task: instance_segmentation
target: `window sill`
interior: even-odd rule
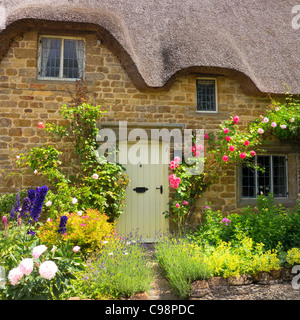
[[[67,82],[75,82],[81,80],[81,78],[62,78],[46,77],[37,77],[37,80],[40,81],[50,81]]]
[[[217,109],[217,111],[208,111],[196,110],[196,113],[203,114],[218,114],[219,113]]]

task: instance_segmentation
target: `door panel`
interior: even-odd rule
[[[168,221],[162,213],[168,209],[168,164],[162,164],[162,151],[167,152],[168,148],[162,148],[163,143],[158,143],[150,145],[149,141],[148,150],[148,154],[140,155],[141,163],[137,164],[131,164],[129,160],[125,166],[130,182],[126,190],[126,206],[123,213],[118,220],[116,225],[118,235],[125,237],[131,233],[136,234],[141,237],[144,242],[154,242],[157,234],[163,232],[167,232],[168,228]],[[159,156],[160,160],[158,164],[151,164],[151,153]],[[146,187],[148,190],[142,193],[138,193],[132,189],[137,187]],[[160,192],[160,186],[163,186],[163,193]],[[133,145],[128,144],[128,149]]]

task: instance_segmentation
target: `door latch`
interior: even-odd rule
[[[160,190],[160,193],[163,194],[163,186],[162,185],[159,187],[155,189]]]

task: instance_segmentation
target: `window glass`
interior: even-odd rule
[[[215,80],[203,79],[198,79],[197,82],[197,110],[200,111],[216,111],[216,105],[215,84]]]

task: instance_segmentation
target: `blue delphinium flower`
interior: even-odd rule
[[[47,186],[42,186],[44,187],[38,187],[36,188],[35,197],[34,203],[30,212],[30,214],[34,221],[38,221],[38,219],[42,211],[44,201],[46,196],[49,189]]]
[[[58,233],[63,234],[67,232],[66,227],[67,222],[68,218],[67,216],[61,216],[60,221],[60,223]]]
[[[27,234],[34,235],[37,233],[33,232],[35,231],[29,230],[28,229]]]
[[[27,213],[29,213],[31,205],[31,202],[29,198],[27,196],[25,199],[24,197],[22,208],[20,213],[20,217],[27,217]]]
[[[14,219],[15,217],[15,212],[16,214],[14,206],[12,206],[10,212],[10,219]]]

